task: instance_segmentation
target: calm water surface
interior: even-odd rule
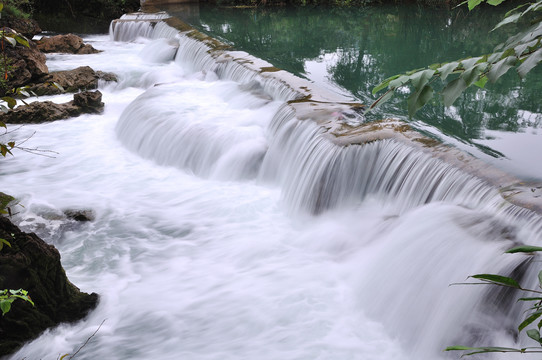
[[[248,9],[210,7],[201,5],[197,10],[169,7],[169,11],[201,30],[255,56],[262,58],[281,68],[341,93],[349,94],[363,103],[370,104],[376,97],[371,94],[372,88],[389,76],[441,62],[488,53],[511,33],[513,29],[491,32],[492,27],[500,21],[506,9],[484,8],[478,11],[430,9],[413,6],[384,6],[360,8],[330,8],[320,7]],[[533,165],[542,161],[539,129],[542,119],[542,108],[539,100],[542,96],[542,86],[539,81],[542,71],[537,68],[522,81],[513,70],[495,84],[488,84],[486,89],[471,88],[449,108],[445,108],[438,98],[418,112],[411,121],[417,129],[463,149],[525,179],[542,180],[542,168]],[[370,121],[389,116],[408,120],[406,113],[407,89],[405,94],[384,105],[382,109],[366,116]]]

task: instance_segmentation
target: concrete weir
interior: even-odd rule
[[[366,123],[363,116],[364,105],[358,103],[352,98],[348,98],[319,87],[309,81],[295,76],[245,52],[233,50],[230,46],[196,30],[184,22],[161,11],[149,0],[142,3],[143,12],[125,15],[119,19],[112,22],[110,34],[115,40],[130,41],[139,36],[157,39],[162,38],[173,40],[179,40],[178,51],[175,61],[191,67],[195,71],[206,71],[210,68],[221,78],[248,84],[252,81],[257,81],[266,93],[276,100],[283,100],[290,118],[295,118],[300,121],[310,121],[318,125],[320,134],[331,143],[341,148],[345,148],[390,140],[401,143],[442,162],[467,175],[476,178],[497,191],[505,202],[542,215],[542,184],[533,184],[527,183],[490,165],[483,161],[455,148],[445,145],[414,130],[405,122],[392,119]]]

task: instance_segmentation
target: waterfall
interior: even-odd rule
[[[26,231],[35,231],[59,248],[69,278],[84,290],[101,293],[100,305],[84,322],[61,326],[46,333],[11,356],[12,360],[42,358],[44,353],[73,353],[105,318],[104,326],[78,355],[82,359],[223,359],[430,360],[447,358],[441,349],[450,345],[487,345],[522,346],[529,341],[509,335],[522,318],[522,308],[512,305],[521,294],[489,287],[449,286],[477,273],[497,273],[521,278],[523,283],[536,285],[539,263],[526,256],[502,254],[506,249],[519,244],[542,244],[542,220],[535,208],[520,207],[502,193],[506,189],[472,171],[473,165],[460,157],[437,156],[441,148],[426,148],[398,135],[362,138],[351,135],[368,125],[349,99],[331,94],[243,52],[229,49],[191,30],[179,31],[152,14],[126,16],[111,25],[111,37],[95,38],[96,47],[105,51],[85,58],[70,57],[70,64],[92,61],[92,68],[119,73],[119,84],[101,87],[106,105],[103,115],[89,115],[61,122],[24,127],[21,139],[33,132],[37,146],[58,150],[58,160],[22,154],[3,162],[0,178],[6,191],[18,196],[25,205],[17,217]],[[82,225],[62,221],[62,210],[83,206],[95,210],[96,220]],[[63,59],[55,56],[53,66],[61,67]]]

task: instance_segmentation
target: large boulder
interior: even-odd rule
[[[45,53],[60,53],[83,54],[91,54],[101,52],[95,49],[89,44],[84,44],[83,39],[77,35],[71,34],[67,34],[65,35],[58,35],[51,37],[45,37],[41,39],[36,42],[39,50]]]
[[[97,72],[88,66],[84,66],[71,70],[54,72],[42,77],[38,83],[31,85],[29,89],[38,95],[53,95],[65,92],[75,92],[81,90],[97,89],[98,85],[98,81],[102,79],[106,81],[116,81],[116,78],[114,74],[101,72]],[[62,89],[55,85],[56,84],[60,85]]]
[[[57,104],[50,101],[38,102],[34,102],[27,105],[20,106],[0,115],[0,121],[9,124],[16,124],[41,123],[70,118],[78,116],[82,114],[93,114],[103,112],[104,103],[101,101],[102,95],[100,91],[86,91],[74,95],[74,100],[61,104]]]
[[[55,247],[47,244],[33,233],[24,233],[7,218],[0,216],[0,238],[10,241],[11,247],[4,246],[0,253],[0,289],[26,289],[35,305],[18,299],[13,304],[10,311],[4,316],[0,316],[0,357],[12,353],[26,342],[35,338],[48,328],[63,322],[72,322],[82,319],[97,305],[98,295],[94,293],[90,294],[82,292],[69,281],[61,265],[59,253]]]
[[[35,44],[31,41],[29,41],[29,48],[17,43],[17,46],[5,45],[4,50],[10,64],[9,70],[7,76],[8,81],[6,85],[7,89],[23,86],[33,81],[36,81],[48,74],[48,68],[46,64],[46,57],[42,52],[38,50]],[[4,31],[12,31],[8,29],[4,29]]]

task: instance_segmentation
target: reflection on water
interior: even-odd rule
[[[432,9],[403,5],[360,8],[256,8],[248,9],[211,7],[200,5],[199,16],[192,16],[187,20],[195,27],[240,49],[267,60],[278,67],[307,78],[335,91],[350,93],[366,104],[376,99],[371,93],[372,88],[384,79],[392,75],[436,63],[489,52],[514,29],[492,32],[492,28],[502,17],[507,8],[483,8],[477,11]],[[542,120],[542,84],[536,81],[542,73],[541,69],[536,69],[523,81],[512,71],[495,84],[487,84],[486,89],[470,88],[451,108],[445,108],[438,98],[418,112],[412,122],[415,127],[433,136],[440,138],[501,166],[525,178],[542,179],[542,170],[524,168],[516,164],[518,159],[528,163],[542,161],[534,156],[542,152],[542,144],[535,148],[523,146],[522,151],[510,153],[510,132],[516,133],[517,144],[538,142],[523,139],[522,134],[536,135]],[[406,96],[399,96],[376,112],[367,116],[369,120],[390,116],[406,119]],[[182,12],[171,9],[172,13],[180,15]]]

